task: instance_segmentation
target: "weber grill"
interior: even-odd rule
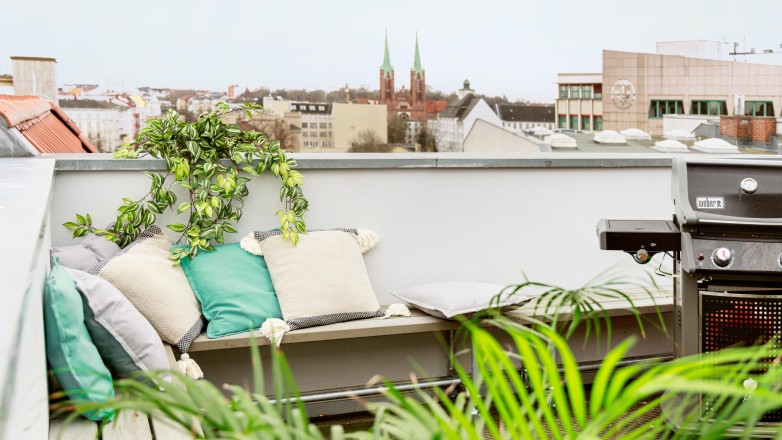
[[[674,284],[674,353],[676,357],[715,351],[731,346],[763,343],[782,333],[782,162],[767,160],[676,159],[672,169],[672,195],[675,211],[672,221],[658,220],[601,220],[597,228],[601,249],[628,251],[638,263],[646,263],[657,253],[666,252],[673,256],[675,277]],[[782,410],[764,414],[763,421],[773,423],[778,429],[782,416]],[[767,355],[770,362],[782,352],[773,346]]]

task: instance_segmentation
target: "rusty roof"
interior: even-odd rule
[[[16,128],[30,143],[40,153],[72,153],[97,152],[97,150],[81,132],[76,125],[54,102],[34,96],[0,95],[0,115],[8,128]]]

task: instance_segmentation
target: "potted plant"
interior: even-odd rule
[[[177,261],[188,256],[195,257],[199,250],[211,250],[213,242],[224,243],[224,234],[237,232],[233,224],[241,219],[244,198],[249,192],[246,184],[251,179],[242,175],[241,170],[253,176],[269,171],[281,180],[280,199],[285,207],[277,211],[283,236],[294,244],[298,243],[298,234],[305,232],[304,214],[309,204],[301,189],[302,176],[296,169],[296,161],[288,157],[278,141],[270,140],[265,133],[257,131],[241,131],[237,125],[224,123],[223,117],[231,112],[242,111],[250,118],[263,108],[255,104],[243,104],[235,108],[221,101],[213,111],[203,113],[192,123],[183,122],[176,111],[169,110],[164,118],[151,120],[139,133],[137,138],[116,151],[114,158],[132,159],[147,156],[165,160],[166,173],[144,172],[152,180],[149,192],[140,198],[123,198],[123,203],[117,210],[116,222],[105,228],[95,228],[89,214],[77,214],[75,220],[64,224],[77,237],[90,233],[101,235],[123,247],[133,241],[143,229],[155,222],[157,215],[169,210],[176,210],[177,215],[186,215],[186,221],[166,225],[171,230],[180,235],[178,241],[186,246],[174,248],[171,258]],[[173,190],[175,185],[187,190],[187,200],[179,202]]]

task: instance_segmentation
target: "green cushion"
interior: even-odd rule
[[[259,328],[266,319],[282,317],[276,294],[264,258],[246,253],[238,243],[218,245],[212,252],[201,251],[193,260],[185,258],[181,263],[192,289],[201,303],[202,313],[208,321],[207,334],[208,338],[216,338]]]
[[[93,343],[84,322],[82,299],[71,276],[59,263],[55,257],[53,267],[45,285],[44,300],[45,337],[47,358],[59,382],[71,400],[78,402],[106,402],[114,397],[113,385],[110,373],[102,361],[97,349]],[[108,410],[88,411],[83,415],[93,420],[100,420],[113,417],[113,411]]]

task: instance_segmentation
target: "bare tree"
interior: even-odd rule
[[[358,133],[355,139],[351,143],[350,152],[366,152],[379,153],[390,152],[392,148],[391,144],[382,144],[379,136],[374,130],[366,129]]]

